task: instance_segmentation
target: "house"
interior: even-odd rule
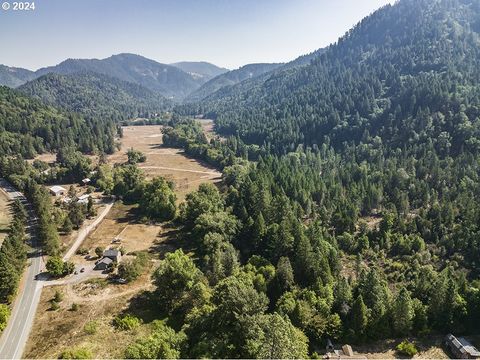
[[[456,337],[452,334],[448,334],[445,339],[445,344],[455,358],[462,359],[480,359],[480,352],[469,342],[464,338],[460,337]]]
[[[64,196],[67,191],[66,189],[60,186],[56,185],[49,188],[50,193],[55,196]]]
[[[90,178],[86,178],[82,180],[83,185],[88,185],[91,181],[91,179]]]
[[[121,259],[121,252],[117,249],[106,249],[103,254],[104,258],[108,258],[115,262],[119,263]]]
[[[89,194],[86,194],[79,196],[77,202],[83,204],[87,204],[88,202],[88,198],[89,200],[90,196]]]
[[[113,264],[113,260],[109,258],[105,257],[96,263],[95,268],[97,270],[102,270],[102,271],[106,270]]]

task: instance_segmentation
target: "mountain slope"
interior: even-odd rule
[[[31,71],[26,69],[13,67],[9,67],[4,65],[0,65],[0,85],[8,86],[9,87],[14,88],[22,84],[35,78],[35,74]]]
[[[178,62],[170,64],[195,77],[200,79],[205,82],[221,74],[225,73],[229,71],[228,69],[219,67],[213,64],[206,62]]]
[[[249,64],[239,68],[220,75],[212,79],[188,96],[186,100],[192,102],[201,100],[207,97],[223,87],[234,85],[243,81],[257,77],[280,67],[283,64],[277,63],[259,63],[257,64]]]
[[[49,106],[28,97],[15,90],[1,86],[0,91],[0,154],[9,155],[21,155],[25,157],[32,157],[38,153],[54,150],[64,147],[71,146],[86,152],[91,152],[99,150],[109,153],[113,152],[114,146],[115,123],[107,119],[88,118]]]
[[[311,145],[328,142],[338,147],[346,141],[359,141],[364,137],[373,139],[377,136],[394,148],[403,146],[406,141],[422,142],[428,136],[440,150],[443,136],[448,136],[450,151],[459,151],[463,145],[475,149],[479,135],[478,120],[479,92],[477,84],[480,79],[479,64],[480,55],[479,24],[480,11],[478,2],[463,0],[412,1],[404,0],[393,6],[388,5],[365,19],[336,43],[314,59],[309,65],[274,73],[266,80],[245,88],[240,84],[210,98],[203,105],[203,109],[216,118],[217,130],[225,134],[239,133],[247,142],[271,143],[277,151],[284,152],[300,144]],[[420,138],[409,138],[415,132]]]
[[[50,73],[55,73],[64,75],[79,72],[94,72],[141,85],[151,90],[161,93],[163,96],[179,100],[198,88],[204,82],[174,66],[159,63],[141,56],[132,54],[118,54],[105,59],[69,59],[55,66],[39,69],[36,73],[37,77]]]
[[[142,86],[113,78],[105,75],[94,73],[82,72],[69,75],[63,75],[50,73],[27,83],[19,87],[20,91],[34,98],[39,99],[48,104],[53,105],[72,111],[78,112],[88,116],[108,117],[117,121],[138,116],[147,116],[153,113],[157,113],[167,109],[171,106],[171,102],[162,96]]]

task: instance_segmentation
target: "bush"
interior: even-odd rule
[[[412,357],[419,352],[418,351],[414,343],[407,341],[409,340],[404,340],[404,341],[397,345],[396,349],[400,354],[405,355],[411,357]]]
[[[133,315],[127,314],[122,317],[121,316],[117,316],[114,320],[114,325],[117,329],[124,330],[132,330],[136,328],[141,325],[141,320],[135,316]]]
[[[104,247],[96,247],[95,249],[95,253],[99,259],[100,258],[103,256],[103,253],[105,249]]]
[[[59,359],[89,359],[93,358],[93,356],[90,350],[85,348],[79,347],[78,348],[74,348],[65,350],[60,354]]]
[[[85,324],[84,329],[85,333],[90,334],[88,335],[92,335],[96,333],[97,333],[98,327],[98,323],[95,321],[90,321]]]
[[[72,303],[71,308],[70,310],[73,311],[78,311],[79,307],[80,306],[76,303]]]
[[[52,301],[51,304],[50,310],[52,311],[56,311],[56,310],[60,309],[60,306],[58,302],[54,301]]]
[[[9,316],[10,316],[10,310],[8,306],[4,304],[0,304],[0,332],[4,330],[7,324]]]
[[[89,253],[88,249],[81,247],[83,248],[79,248],[76,252],[78,255],[82,255],[83,256],[88,254]]]
[[[63,294],[59,291],[57,290],[55,293],[53,300],[53,301],[58,303],[62,301],[63,299]]]

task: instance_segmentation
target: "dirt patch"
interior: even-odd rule
[[[0,246],[7,234],[8,229],[11,219],[12,216],[10,206],[10,200],[7,195],[2,191],[4,190],[0,190]]]
[[[184,200],[186,194],[197,189],[200,184],[206,182],[214,183],[221,181],[221,173],[217,171],[213,168],[186,156],[183,150],[163,147],[162,142],[161,126],[155,125],[149,126],[131,126],[123,127],[123,137],[121,140],[122,146],[120,150],[108,158],[111,163],[123,163],[127,161],[126,151],[131,148],[139,150],[146,154],[147,161],[138,165],[145,173],[148,179],[157,176],[162,176],[174,182],[176,186],[176,191],[179,202]]]

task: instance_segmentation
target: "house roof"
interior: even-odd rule
[[[108,249],[104,251],[103,255],[106,257],[116,257],[120,255],[120,251],[117,249]]]
[[[471,356],[478,357],[480,357],[480,351],[479,351],[469,342],[464,338],[460,337],[458,338],[453,335],[454,334],[451,334],[447,335],[447,340],[449,340],[453,346],[459,350],[463,354],[467,353]]]
[[[62,191],[66,191],[66,189],[60,186],[56,185],[55,185],[51,187],[50,186],[49,190],[55,193],[61,192]]]
[[[97,265],[103,263],[107,265],[111,264],[112,262],[113,264],[113,260],[107,257],[105,257],[101,259],[97,264]]]

